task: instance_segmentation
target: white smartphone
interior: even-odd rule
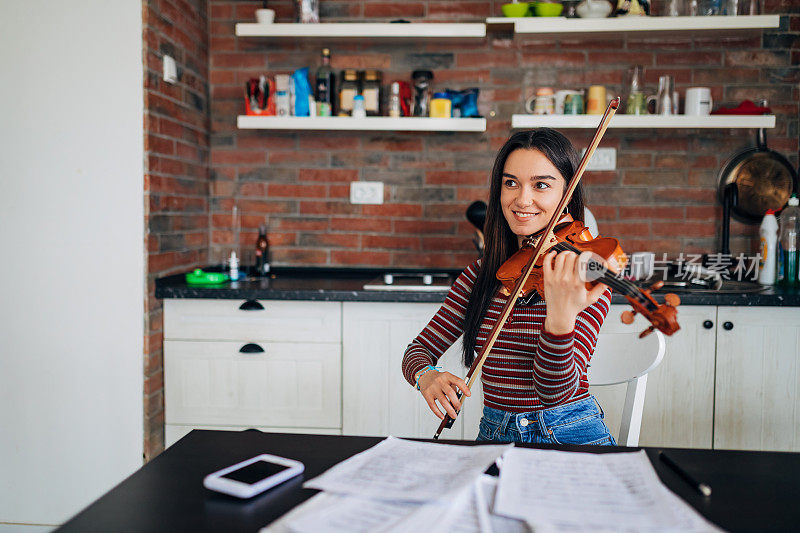
[[[204,479],[203,484],[206,488],[241,498],[250,498],[264,491],[288,480],[304,472],[304,466],[301,462],[294,460],[267,454],[262,454],[207,475]]]

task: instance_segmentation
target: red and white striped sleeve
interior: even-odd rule
[[[577,316],[574,330],[568,334],[556,335],[543,329],[539,339],[537,352],[534,357],[534,385],[541,403],[546,406],[553,406],[565,403],[573,396],[587,372],[588,366],[596,344],[600,328],[610,308],[611,289],[607,289],[595,303],[585,309]]]
[[[411,385],[415,385],[414,375],[428,365],[434,365],[442,355],[463,333],[463,323],[466,309],[473,286],[477,277],[478,265],[477,260],[460,274],[450,289],[444,303],[422,331],[407,347],[402,362],[402,369],[404,377]]]

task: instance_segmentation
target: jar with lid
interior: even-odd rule
[[[452,103],[447,94],[442,92],[436,92],[430,103],[430,117],[435,118],[450,118],[451,116]]]
[[[425,117],[429,115],[431,84],[433,79],[433,73],[428,70],[417,70],[412,73],[413,85],[414,91],[413,108],[412,115],[416,117]]]
[[[368,116],[376,116],[380,115],[381,92],[382,72],[375,70],[366,70],[364,75],[361,94],[364,96],[365,109]]]
[[[338,115],[343,116],[348,116],[352,113],[353,107],[353,100],[361,91],[358,72],[353,69],[346,69],[341,72],[341,80],[339,94],[339,106]]]

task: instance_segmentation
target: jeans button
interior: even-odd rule
[[[519,422],[522,427],[527,427],[529,423],[530,422],[526,419],[524,418],[519,421],[521,422]]]

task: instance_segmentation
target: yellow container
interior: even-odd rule
[[[430,117],[435,118],[451,118],[451,100],[445,97],[444,93],[436,93],[431,101],[430,108]]]

